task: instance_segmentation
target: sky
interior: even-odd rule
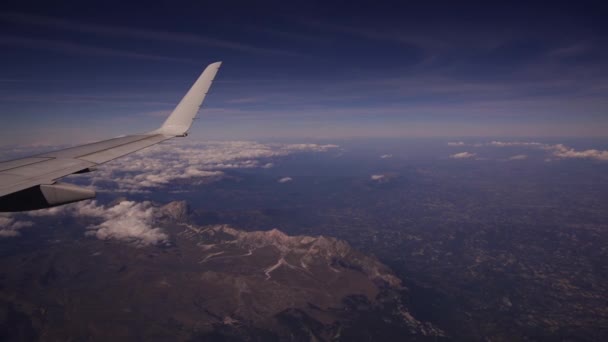
[[[608,4],[585,2],[516,3],[428,2],[417,4],[401,1],[254,1],[192,2],[158,1],[136,4],[120,2],[41,2],[5,1],[0,7],[0,145],[30,144],[35,146],[83,142],[154,129],[159,126],[207,64],[220,60],[224,62],[190,136],[215,140],[292,138],[330,139],[358,137],[607,137],[608,127]]]

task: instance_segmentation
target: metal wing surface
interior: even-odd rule
[[[203,72],[159,129],[146,133],[125,136],[29,157],[0,163],[0,211],[18,211],[45,208],[95,197],[95,193],[91,190],[73,185],[58,183],[57,180],[71,174],[93,171],[96,166],[175,137],[185,137],[202,104],[219,69],[221,62],[209,64]]]

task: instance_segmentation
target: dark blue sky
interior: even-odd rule
[[[97,139],[155,128],[171,110],[206,64],[222,59],[224,65],[192,133],[204,139],[241,139],[283,137],[340,138],[354,136],[606,136],[608,132],[608,6],[589,2],[516,5],[512,3],[486,5],[448,1],[413,5],[406,2],[302,1],[254,1],[193,2],[157,1],[139,4],[76,2],[34,4],[14,1],[0,5],[0,47],[3,53],[0,68],[0,143],[57,143]]]

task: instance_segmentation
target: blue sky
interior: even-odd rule
[[[143,5],[112,3],[6,3],[0,6],[0,46],[2,53],[0,73],[0,144],[52,144],[100,139],[155,128],[171,110],[207,63],[222,60],[224,64],[192,134],[205,139],[393,137],[607,136],[608,130],[608,30],[606,5],[581,2],[577,4],[553,2],[549,5],[485,4],[442,2],[414,5],[397,2],[311,1],[209,2],[202,1],[190,3],[156,2]]]

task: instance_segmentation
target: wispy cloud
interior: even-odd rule
[[[519,155],[515,155],[508,158],[510,160],[523,160],[528,158],[527,155],[523,154],[517,154]]]
[[[450,158],[455,159],[467,159],[475,157],[476,155],[475,153],[467,152],[466,151],[464,152],[457,153],[450,155]]]
[[[80,54],[113,57],[121,57],[135,59],[155,61],[172,62],[198,64],[198,62],[191,59],[136,52],[112,48],[88,45],[61,40],[43,39],[39,39],[20,36],[0,35],[0,45],[18,46],[33,49],[39,49],[55,51],[66,53]]]
[[[188,33],[163,31],[159,30],[134,28],[130,27],[102,25],[75,21],[46,16],[35,15],[26,13],[12,12],[1,12],[0,17],[2,20],[45,27],[51,29],[60,29],[78,32],[124,38],[138,39],[195,45],[202,45],[228,49],[243,52],[262,54],[295,55],[295,53],[279,49],[269,48],[265,48],[237,42]]]
[[[509,142],[499,141],[493,141],[487,144],[488,146],[503,147],[528,147],[541,149],[549,151],[555,157],[563,159],[571,158],[584,159],[592,159],[604,161],[608,160],[608,151],[606,150],[589,149],[585,150],[576,150],[563,144],[548,144],[536,142],[514,141]]]
[[[578,56],[586,53],[590,51],[592,47],[589,43],[585,42],[576,42],[576,43],[556,48],[557,49],[551,50],[548,54],[552,57],[565,58]]]
[[[511,147],[515,146],[522,147],[537,147],[541,148],[549,146],[549,145],[536,142],[514,141],[492,141],[486,145],[498,147]]]
[[[549,151],[553,157],[561,159],[592,159],[602,161],[608,161],[608,150],[599,150],[595,149],[579,150],[567,146],[563,144],[549,144],[531,141],[495,141],[497,140],[486,143],[462,144],[477,147],[486,146],[503,148],[510,147],[516,147],[531,148]],[[523,154],[519,154],[508,158],[511,160],[517,160],[526,159],[527,155]]]
[[[291,182],[293,179],[290,177],[285,177],[281,178],[277,181],[280,183],[284,183]]]

